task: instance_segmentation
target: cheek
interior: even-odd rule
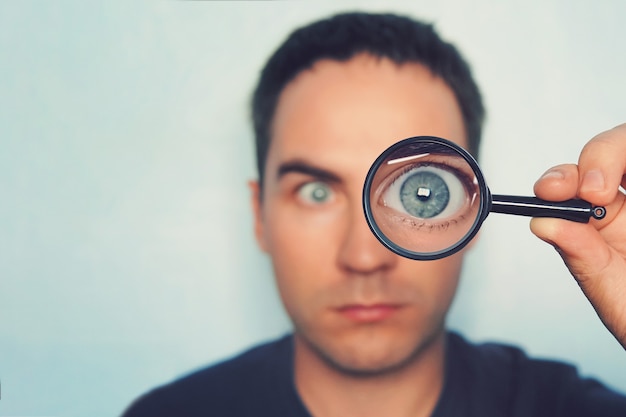
[[[317,259],[323,258],[327,263],[328,252],[332,252],[332,246],[337,240],[342,220],[336,210],[310,210],[288,207],[284,209],[270,208],[271,215],[266,218],[265,240],[268,246],[268,251],[272,257],[285,258],[285,262],[291,262],[299,264],[315,263]]]
[[[280,210],[272,206],[268,212],[273,215],[265,219],[265,238],[267,253],[271,258],[279,291],[287,308],[297,307],[296,303],[300,303],[314,296],[325,288],[338,277],[333,271],[336,264],[337,244],[339,237],[341,221],[339,213],[329,212],[307,213],[300,210],[289,208]]]
[[[443,259],[432,261],[416,261],[402,258],[404,271],[401,275],[410,279],[419,286],[420,292],[424,298],[423,301],[430,305],[429,309],[433,311],[446,312],[453,299],[458,285],[462,264],[463,257],[461,253],[458,253]]]
[[[432,290],[439,304],[447,311],[453,299],[457,289],[462,266],[463,257],[462,253],[457,253],[446,258],[432,262],[435,264],[433,266],[436,270],[435,275],[438,279],[433,280],[432,284],[433,290]]]

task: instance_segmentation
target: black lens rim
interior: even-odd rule
[[[394,144],[381,153],[371,166],[366,176],[363,191],[363,208],[368,226],[379,241],[386,247],[398,255],[415,260],[437,260],[451,255],[463,249],[476,235],[489,212],[491,196],[482,172],[477,162],[471,154],[454,142],[436,136],[415,136],[400,141]],[[455,244],[445,249],[435,252],[424,253],[411,251],[396,244],[388,238],[377,225],[373,215],[370,198],[373,179],[378,169],[388,156],[401,148],[416,143],[430,143],[447,147],[461,155],[471,167],[476,176],[480,193],[479,212],[469,232]]]

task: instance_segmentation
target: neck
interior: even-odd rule
[[[306,342],[295,336],[295,384],[300,397],[312,415],[318,417],[342,417],[351,416],[368,417],[373,416],[426,417],[431,415],[443,388],[445,353],[445,332],[442,331],[410,361],[399,368],[387,373],[368,376],[348,374],[332,366],[309,347]]]

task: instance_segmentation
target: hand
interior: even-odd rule
[[[605,325],[626,350],[626,213],[625,196],[617,187],[626,187],[626,123],[595,137],[584,146],[577,164],[559,165],[548,170],[535,184],[534,191],[538,197],[546,200],[559,201],[577,197],[588,201],[594,205],[607,207],[607,214],[603,220],[592,220],[587,224],[549,218],[536,218],[531,220],[531,230],[538,237],[554,246]]]

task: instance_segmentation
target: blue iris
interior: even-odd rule
[[[402,184],[400,191],[400,199],[403,206],[406,211],[413,216],[426,219],[434,217],[443,212],[449,203],[450,197],[450,191],[445,181],[438,174],[428,171],[420,171],[408,177]]]

